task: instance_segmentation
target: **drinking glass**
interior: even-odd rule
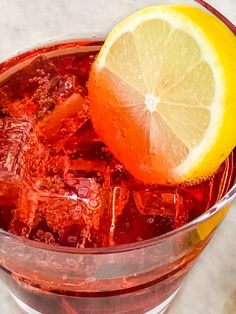
[[[53,246],[36,242],[10,234],[0,229],[0,278],[5,284],[13,298],[26,313],[34,314],[77,313],[81,314],[92,313],[118,313],[137,314],[147,313],[159,314],[165,311],[180,289],[184,278],[193,266],[197,258],[209,242],[217,228],[223,219],[236,195],[236,184],[226,195],[206,212],[197,218],[183,226],[164,235],[140,242],[112,247],[86,249]],[[87,35],[79,34],[73,37],[45,44],[9,59],[0,65],[0,83],[31,61],[34,57],[42,53],[49,57],[84,51],[95,51],[100,49],[104,36],[93,34]],[[157,0],[155,4],[172,3],[185,3],[203,7],[219,17],[235,32],[235,27],[220,13],[203,1],[178,1]]]

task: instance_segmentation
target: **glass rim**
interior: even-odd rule
[[[135,250],[147,247],[157,245],[157,244],[175,236],[202,223],[216,214],[222,209],[231,203],[236,197],[236,181],[229,191],[218,201],[205,212],[196,218],[180,227],[176,229],[159,236],[153,237],[149,239],[131,243],[108,247],[88,248],[79,248],[60,246],[37,242],[23,237],[12,234],[0,228],[0,237],[7,238],[15,242],[35,249],[39,249],[52,252],[64,253],[82,255],[107,254],[118,253]],[[0,62],[0,74],[5,72],[13,66],[17,64],[17,62],[5,70],[1,71],[1,66],[5,61],[9,61],[17,56],[26,54],[33,50],[36,52],[43,48],[51,47],[56,44],[71,43],[80,40],[88,40],[96,42],[102,41],[106,38],[107,34],[101,33],[92,34],[88,32],[81,33],[69,34],[65,36],[57,36],[48,40],[42,41],[15,53],[13,52]],[[191,0],[193,3],[196,2],[221,19],[223,18],[225,24],[236,34],[236,27],[225,17],[217,10],[205,1],[201,0]]]

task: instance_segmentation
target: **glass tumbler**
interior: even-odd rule
[[[15,236],[0,229],[0,279],[4,282],[10,293],[24,312],[31,314],[55,314],[118,313],[137,314],[148,313],[158,314],[164,312],[178,292],[185,277],[195,263],[197,258],[207,245],[218,226],[226,214],[233,200],[236,196],[236,185],[216,204],[206,212],[186,225],[164,235],[137,243],[130,244],[113,247],[86,249],[52,246],[31,241],[27,239]],[[84,36],[78,34],[72,38],[42,45],[9,59],[0,66],[0,82],[4,81],[10,75],[24,66],[38,54],[43,53],[49,57],[81,51],[81,47],[87,51],[100,49],[103,38],[94,34]],[[220,13],[203,1],[175,1],[157,0],[155,4],[170,3],[185,3],[203,7],[219,17],[235,32],[235,27]]]

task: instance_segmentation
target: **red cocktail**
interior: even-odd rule
[[[117,160],[96,133],[93,128],[90,116],[87,86],[91,66],[103,42],[100,38],[84,40],[74,40],[33,50],[9,60],[1,65],[0,106],[0,218],[0,276],[7,285],[18,304],[29,313],[145,313],[153,309],[156,314],[164,310],[178,290],[185,274],[192,266],[196,257],[206,245],[215,229],[224,216],[235,191],[231,190],[221,202],[222,197],[231,189],[235,181],[235,156],[233,152],[213,176],[193,184],[169,185],[147,185],[134,178],[121,162]]]

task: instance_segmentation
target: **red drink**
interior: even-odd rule
[[[87,52],[60,56],[49,59],[43,55],[37,57],[28,65],[14,74],[2,84],[0,89],[1,117],[1,169],[6,174],[1,183],[5,190],[1,198],[2,228],[17,235],[24,236],[39,242],[76,247],[103,247],[137,242],[161,235],[183,225],[197,217],[209,208],[227,192],[234,182],[235,168],[233,153],[214,176],[197,183],[174,186],[146,185],[132,177],[122,164],[113,157],[110,151],[94,131],[90,117],[86,86],[91,65],[98,52]],[[84,47],[84,43],[77,43]]]
[[[90,41],[73,41],[32,50],[0,65],[0,253],[0,277],[6,284],[17,303],[28,313],[40,314],[133,313],[162,313],[177,293],[185,275],[192,267],[197,257],[208,243],[214,231],[224,216],[236,190],[232,190],[220,201],[233,185],[236,171],[235,156],[233,152],[213,176],[196,183],[188,183],[176,186],[146,185],[136,180],[112,154],[95,132],[91,123],[87,95],[87,84],[91,65],[103,43],[96,40]]]
[[[215,175],[198,183],[172,186],[145,185],[132,177],[122,164],[117,161],[94,131],[90,119],[86,85],[89,75],[90,67],[97,53],[94,43],[74,42],[56,47],[49,47],[48,50],[63,49],[80,44],[88,52],[70,54],[49,58],[43,55],[37,57],[27,66],[13,74],[1,85],[0,92],[1,114],[1,186],[0,209],[1,216],[0,227],[14,234],[51,245],[84,248],[106,247],[138,242],[162,235],[181,226],[202,214],[220,199],[232,186],[235,176],[235,162],[233,152]],[[45,274],[38,270],[35,277],[27,267],[21,268],[20,274],[16,271],[2,271],[2,277],[9,287],[18,303],[29,311],[25,304],[41,313],[84,313],[102,311],[109,313],[111,303],[116,302],[111,311],[125,310],[132,304],[132,313],[142,313],[161,303],[175,292],[182,281],[182,277],[191,266],[195,257],[204,247],[209,239],[194,230],[176,243],[170,256],[178,257],[180,248],[195,245],[195,249],[185,255],[183,261],[157,268],[150,267],[150,271],[134,278],[129,282],[131,275],[119,273],[111,277],[92,279],[77,279],[67,286],[63,266],[55,264],[64,273],[55,280],[49,260],[46,264]],[[88,267],[98,267],[98,277],[104,273],[103,267],[112,267],[118,256],[105,259],[95,254],[94,259],[87,261],[86,272]],[[3,70],[25,59],[31,58],[36,52],[32,51],[3,65]],[[135,265],[137,253],[127,259],[126,267],[131,267],[132,273],[138,273],[140,265]],[[144,255],[152,254],[153,259],[169,259],[163,251],[161,258],[152,248],[147,248]],[[177,267],[176,275],[170,281],[165,275]],[[13,269],[17,268],[17,257],[9,259]],[[146,259],[141,265],[152,264],[151,260]],[[165,307],[165,303],[157,308],[157,312]],[[24,251],[24,258],[31,258]],[[18,243],[15,252],[22,246]],[[123,256],[117,265],[122,265]],[[209,227],[209,232],[215,227]],[[102,266],[108,261],[108,266]]]

